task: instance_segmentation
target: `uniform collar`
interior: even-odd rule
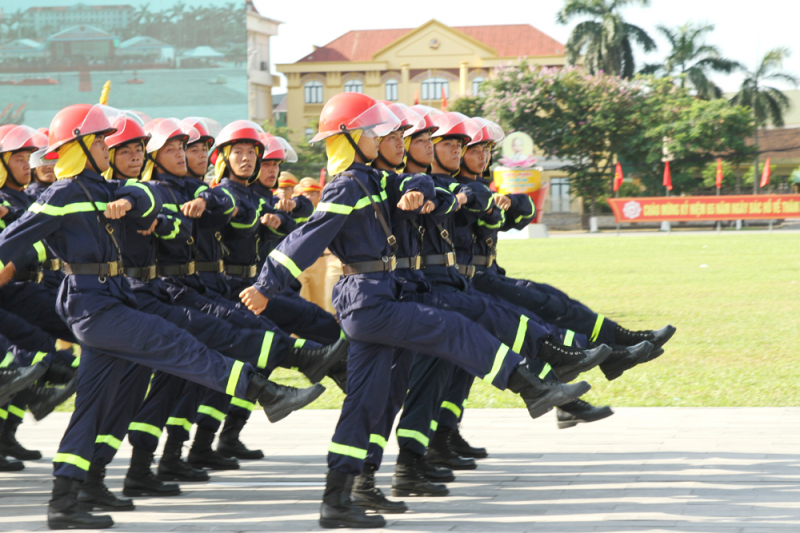
[[[84,177],[93,181],[104,183],[106,181],[104,177],[100,174],[90,169],[84,169],[78,176]]]
[[[242,184],[228,178],[223,178],[220,184],[244,194],[247,194],[249,190],[248,186]]]
[[[178,177],[168,173],[156,172],[153,173],[153,178],[157,181],[162,181],[169,184],[173,185],[177,187],[181,187],[182,185],[183,177]]]

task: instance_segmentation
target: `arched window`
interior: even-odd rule
[[[486,80],[482,77],[477,77],[473,79],[472,84],[472,95],[474,96],[478,96],[482,94],[481,90],[481,86],[485,81]]]
[[[363,93],[363,82],[357,79],[351,79],[344,84],[344,88],[345,92]]]
[[[307,104],[318,104],[323,102],[323,84],[318,81],[308,81],[304,86],[304,102]]]
[[[443,93],[445,97],[449,98],[449,83],[447,79],[434,77],[432,78],[428,78],[422,81],[421,86],[421,96],[422,100],[441,100]]]
[[[390,101],[398,101],[398,83],[396,79],[391,79],[386,82],[385,87],[385,100]]]

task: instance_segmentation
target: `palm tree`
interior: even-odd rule
[[[752,110],[756,124],[754,143],[756,150],[754,166],[754,176],[753,193],[758,194],[760,181],[759,170],[758,139],[758,128],[765,126],[768,121],[778,128],[784,125],[784,112],[789,108],[789,98],[779,89],[766,83],[773,82],[784,82],[796,87],[800,79],[792,73],[781,71],[783,60],[790,55],[789,49],[784,47],[771,50],[763,58],[755,71],[745,71],[745,77],[738,92],[731,99],[732,105],[741,105]]]
[[[696,25],[688,22],[682,26],[674,29],[661,25],[656,28],[670,43],[672,49],[663,64],[645,66],[641,72],[647,74],[660,74],[679,77],[681,87],[686,87],[687,83],[691,86],[698,97],[708,100],[722,97],[722,90],[708,78],[708,73],[713,72],[729,73],[742,67],[738,62],[723,58],[718,48],[701,42],[706,34],[714,30],[714,25]]]
[[[588,16],[592,19],[580,22],[573,28],[567,44],[567,57],[570,64],[575,64],[585,48],[585,68],[592,74],[603,72],[629,78],[633,76],[635,71],[632,43],[636,42],[648,52],[656,49],[656,44],[646,31],[638,26],[625,22],[619,13],[619,9],[630,4],[648,5],[650,0],[568,0],[557,16],[557,21],[563,25],[575,17]]]

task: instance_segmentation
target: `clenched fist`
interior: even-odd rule
[[[104,214],[106,218],[113,220],[122,218],[126,213],[132,209],[132,205],[130,201],[126,199],[120,199],[113,202],[108,203]]]
[[[268,303],[268,298],[262,295],[258,290],[253,287],[250,287],[240,292],[239,296],[243,304],[250,310],[257,315],[264,311]]]

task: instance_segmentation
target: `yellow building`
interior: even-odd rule
[[[286,113],[288,127],[297,132],[295,140],[300,142],[303,134],[310,135],[309,121],[316,121],[325,102],[334,95],[344,91],[361,92],[379,100],[399,101],[410,105],[416,102],[440,108],[443,95],[451,102],[462,96],[477,94],[482,82],[491,76],[494,67],[518,61],[523,57],[532,63],[550,66],[562,66],[566,64],[563,45],[528,24],[457,27],[449,27],[434,19],[415,29],[364,30],[350,31],[292,64],[279,64],[276,69],[287,77]]]

